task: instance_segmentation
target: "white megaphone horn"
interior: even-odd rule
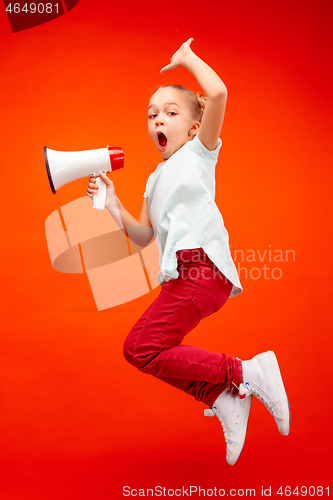
[[[58,151],[50,149],[44,146],[44,157],[49,180],[52,191],[55,194],[58,189],[66,184],[84,177],[96,177],[99,188],[98,194],[93,196],[94,206],[95,209],[103,210],[105,206],[106,192],[106,186],[99,176],[99,172],[110,172],[124,167],[124,153],[121,147],[108,147],[99,149],[79,151]]]

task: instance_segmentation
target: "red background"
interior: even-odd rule
[[[330,143],[332,135],[330,116],[332,85],[330,78],[332,3],[328,0],[263,1],[155,2],[118,2],[81,0],[70,13],[39,27],[13,34],[4,8],[0,11],[1,81],[2,243],[1,254],[2,298],[1,303],[0,450],[0,500],[121,499],[123,485],[138,488],[197,486],[205,488],[258,488],[271,486],[274,493],[281,486],[329,486],[331,477],[331,285],[331,181]],[[43,145],[60,150],[89,149],[121,144],[125,152],[126,167],[113,175],[118,195],[130,212],[139,215],[146,179],[159,160],[146,132],[146,109],[151,91],[160,83],[171,80],[198,89],[195,80],[182,69],[161,78],[158,73],[181,43],[193,35],[193,50],[215,69],[228,86],[229,96],[222,137],[223,143],[217,173],[217,200],[231,237],[231,250],[295,250],[295,262],[263,262],[269,267],[281,267],[282,279],[242,279],[244,294],[229,301],[224,310],[204,321],[190,336],[190,343],[246,359],[270,348],[277,353],[290,401],[292,420],[290,437],[280,437],[273,420],[256,400],[252,407],[246,444],[237,465],[226,465],[223,434],[217,420],[204,418],[202,404],[152,378],[138,372],[122,358],[122,343],[128,331],[159,291],[106,311],[97,312],[86,276],[55,273],[50,264],[43,225],[50,212],[85,194],[85,179],[63,187],[53,196],[45,172]],[[249,270],[264,263],[240,263]]]

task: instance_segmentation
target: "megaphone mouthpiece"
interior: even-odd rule
[[[108,150],[109,157],[111,165],[111,169],[112,171],[117,170],[124,167],[124,153],[122,149],[123,148],[111,147],[107,146]]]

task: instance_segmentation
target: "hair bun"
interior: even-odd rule
[[[201,115],[202,115],[205,108],[206,103],[207,99],[207,97],[200,95],[202,94],[194,93],[195,97],[197,101],[201,111]]]

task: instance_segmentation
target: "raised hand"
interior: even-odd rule
[[[187,56],[192,53],[192,51],[190,47],[191,43],[195,39],[191,38],[181,45],[181,46],[174,54],[171,59],[171,62],[160,70],[160,74],[174,69],[178,67],[183,66],[185,61],[186,61]]]

